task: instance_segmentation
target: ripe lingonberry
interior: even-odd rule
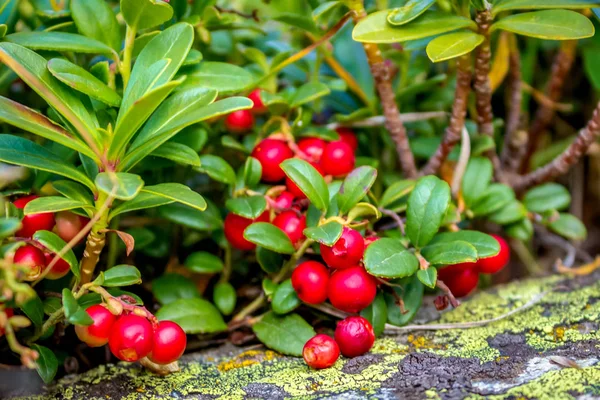
[[[57,235],[67,243],[71,241],[82,229],[89,221],[89,219],[85,217],[76,214],[69,211],[64,211],[56,214],[56,231]]]
[[[310,157],[311,161],[318,163],[321,159],[323,153],[327,144],[325,140],[318,138],[305,138],[300,140],[299,140],[297,144],[299,149],[304,153]]]
[[[336,129],[336,130],[340,137],[340,140],[346,143],[347,143],[352,149],[354,153],[358,148],[358,141],[354,132],[350,128],[340,127]]]
[[[254,104],[252,110],[253,113],[258,114],[262,114],[266,112],[267,108],[264,104],[261,97],[261,90],[259,89],[254,89],[248,96],[248,97]]]
[[[284,191],[278,195],[275,199],[274,202],[277,208],[282,209],[286,209],[291,208],[295,195],[288,191]]]
[[[493,274],[498,272],[504,268],[508,263],[510,259],[510,249],[507,242],[501,237],[497,235],[493,234],[492,235],[498,242],[500,246],[500,250],[498,254],[494,256],[486,258],[480,259],[476,262],[479,272],[489,274]]]
[[[51,231],[54,226],[55,222],[53,213],[37,213],[24,216],[21,222],[22,226],[15,234],[18,237],[24,237],[29,238],[36,232],[39,230],[46,230]],[[37,195],[31,195],[29,196],[21,197],[13,202],[13,204],[16,208],[23,209],[32,200],[39,198]]]
[[[262,167],[262,179],[263,181],[272,183],[280,181],[285,178],[285,174],[279,165],[286,160],[293,157],[293,153],[285,141],[267,138],[261,141],[253,150],[251,155],[259,161]]]
[[[324,260],[329,267],[338,269],[347,268],[354,265],[357,265],[363,256],[365,248],[365,243],[363,238],[360,233],[350,228],[344,227],[343,232],[341,236],[331,248],[323,244],[320,245],[321,254]]]
[[[43,271],[46,266],[46,259],[43,252],[35,246],[27,244],[18,248],[15,252],[13,260],[14,264],[19,264],[28,267],[25,280],[33,280]]]
[[[253,220],[231,213],[227,215],[224,221],[224,233],[228,241],[234,248],[245,251],[252,250],[256,247],[256,245],[246,240],[243,235],[245,229],[254,222],[269,222],[269,214],[265,211],[257,218]]]
[[[273,219],[273,224],[285,232],[290,239],[293,244],[295,244],[305,238],[303,231],[306,227],[306,218],[304,215],[300,215],[294,210],[290,210],[282,212]]]
[[[307,261],[298,265],[292,274],[291,281],[293,287],[297,294],[299,299],[308,304],[318,304],[324,302],[327,298],[327,291],[329,279],[329,271],[324,265],[316,261]]]
[[[113,326],[117,320],[117,317],[111,313],[105,306],[99,305],[93,305],[87,308],[86,311],[93,321],[93,325],[86,326],[76,325],[75,330],[77,337],[83,342],[92,347],[99,347],[108,343]]]
[[[153,345],[153,329],[151,324],[146,318],[133,314],[129,314],[120,317],[114,324],[108,340],[109,347],[114,356],[123,361],[134,362],[148,355],[152,349]]]
[[[63,258],[59,258],[56,263],[52,266],[51,270],[46,274],[45,278],[50,280],[54,280],[59,279],[65,276],[70,270],[70,266]],[[45,255],[46,265],[49,265],[56,255],[53,253],[46,253]]]
[[[295,197],[299,199],[303,199],[307,197],[306,196],[298,186],[288,177],[286,177],[286,181],[285,181],[288,191],[292,193]],[[323,170],[320,166],[320,165],[313,162],[309,163],[314,167],[321,176],[325,176]]]
[[[335,340],[329,336],[324,334],[318,334],[307,341],[304,346],[302,354],[305,361],[308,366],[315,369],[322,369],[330,367],[336,362],[339,357],[340,351],[339,347]]]
[[[438,279],[445,283],[455,297],[464,297],[473,291],[477,286],[479,278],[476,263],[468,262],[453,265],[438,269]]]
[[[375,339],[374,330],[368,320],[360,316],[350,316],[339,322],[338,322],[334,336],[342,354],[346,357],[350,358],[362,355],[369,351],[373,346]]]
[[[351,146],[342,141],[334,141],[327,144],[322,155],[321,164],[325,173],[337,177],[346,175],[353,170],[355,163],[355,156]]]
[[[377,290],[377,285],[375,279],[365,271],[364,267],[358,266],[352,267],[336,271],[331,275],[328,285],[328,298],[333,306],[343,311],[351,313],[357,313],[371,304],[375,298]]]
[[[242,133],[247,131],[253,128],[254,124],[254,116],[250,110],[239,110],[231,113],[226,116],[225,121],[225,125],[227,129],[231,132],[236,133]]]
[[[171,321],[161,321],[154,331],[152,352],[147,357],[153,362],[159,364],[168,364],[173,362],[180,358],[186,347],[187,338],[185,333],[181,327],[176,323]]]

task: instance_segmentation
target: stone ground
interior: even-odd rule
[[[585,399],[600,398],[600,333],[598,328],[600,313],[600,273],[580,278],[552,277],[509,284],[478,294],[457,309],[443,314],[436,323],[450,323],[481,320],[495,317],[526,303],[535,296],[550,289],[555,289],[533,307],[487,326],[465,329],[408,332],[397,336],[387,336],[377,341],[371,353],[354,359],[340,359],[331,369],[316,371],[308,369],[301,359],[286,357],[266,349],[252,350],[228,346],[187,356],[183,359],[181,372],[163,378],[152,375],[136,364],[131,365],[121,364],[104,366],[80,375],[66,377],[40,395],[21,397],[31,399],[154,399],[169,398],[192,399],[279,399],[292,397],[307,399],[391,399],[395,398],[412,399]]]

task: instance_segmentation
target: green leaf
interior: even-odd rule
[[[381,218],[381,213],[374,205],[364,202],[359,203],[349,211],[347,217],[348,221],[354,221],[359,218],[373,220],[377,220]]]
[[[416,275],[419,281],[424,285],[428,287],[433,289],[436,287],[437,277],[437,269],[435,268],[427,268],[429,269],[422,270],[418,270]]]
[[[466,241],[455,239],[457,240],[440,241],[436,243],[431,242],[426,246],[421,249],[421,253],[426,260],[432,265],[449,265],[467,262],[475,262],[477,259],[477,252],[476,248]]]
[[[217,308],[209,302],[203,299],[197,298],[185,298],[176,300],[164,306],[156,313],[156,317],[160,320],[169,320],[179,324],[184,331],[188,334],[199,334],[221,332],[226,330],[227,326]]]
[[[165,22],[171,19],[173,15],[173,9],[169,4],[160,0],[121,0],[121,12],[128,26],[129,26],[137,30],[142,30],[152,28]]]
[[[68,198],[72,200],[76,200],[85,204],[93,206],[94,204],[93,196],[87,188],[75,182],[70,181],[66,180],[60,180],[54,181],[52,183],[53,188],[59,193]]]
[[[57,254],[63,250],[68,244],[55,233],[43,230],[39,230],[33,235],[32,239],[38,242],[53,253]],[[72,249],[69,249],[61,258],[69,264],[71,271],[78,280],[80,276],[79,263]]]
[[[70,290],[66,288],[62,292],[62,300],[65,316],[70,323],[77,325],[88,326],[93,324],[93,320],[85,310],[80,306]]]
[[[388,309],[388,323],[398,326],[405,325],[413,319],[417,312],[421,308],[424,291],[424,286],[416,276],[404,279],[401,281],[394,281],[393,284],[400,284],[402,288],[394,288],[397,294],[403,301],[407,313],[403,314],[396,302],[396,298],[390,294],[386,293],[384,294]]]
[[[7,25],[3,24],[0,24],[0,38],[3,38],[6,34],[8,29]]]
[[[234,185],[236,178],[234,169],[222,158],[218,156],[210,154],[207,154],[200,156],[201,166],[195,170],[205,173],[213,179],[223,183]]]
[[[434,62],[439,62],[444,61],[470,53],[484,41],[484,36],[471,31],[462,31],[460,32],[452,33],[437,37],[428,43],[426,50],[428,57]]]
[[[177,183],[165,183],[149,186],[144,186],[141,190],[142,193],[147,193],[189,206],[203,212],[207,208],[207,204],[205,200],[202,196],[185,185]]]
[[[290,178],[307,197],[315,207],[322,211],[326,211],[329,205],[329,194],[326,183],[320,173],[314,167],[304,160],[294,158],[283,161],[280,165],[285,174]]]
[[[501,12],[512,10],[537,9],[553,9],[564,8],[569,9],[590,8],[598,6],[598,0],[503,0],[501,1],[496,1],[492,8],[493,15],[496,15]]]
[[[462,181],[462,193],[465,203],[468,207],[472,206],[475,202],[483,196],[490,183],[493,176],[493,167],[491,162],[488,158],[478,157],[470,159]]]
[[[513,223],[522,219],[527,216],[527,211],[523,204],[516,200],[512,200],[500,209],[492,214],[488,216],[489,221],[493,222],[500,225],[507,225]]]
[[[461,230],[454,232],[446,232],[438,234],[433,238],[429,245],[433,246],[445,243],[466,242],[476,249],[475,258],[487,258],[498,254],[500,250],[497,240],[491,236],[482,232],[470,230]]]
[[[264,196],[260,195],[255,196],[241,197],[236,198],[228,199],[225,204],[228,209],[235,214],[249,219],[254,219],[261,215],[267,207],[267,203]]]
[[[360,200],[364,198],[377,178],[377,171],[375,168],[368,166],[362,166],[355,169],[346,176],[337,196],[337,201],[340,213],[345,214],[357,204]]]
[[[109,195],[112,195],[116,198],[122,200],[131,200],[138,194],[143,187],[144,183],[139,175],[121,172],[115,173],[102,172],[97,175],[95,181],[97,189]]]
[[[11,34],[4,37],[4,40],[34,50],[83,53],[99,54],[114,54],[114,50],[103,43],[93,39],[77,34],[54,31],[45,31],[43,32],[38,31],[34,32],[20,32]]]
[[[257,245],[278,253],[287,254],[294,254],[294,247],[286,233],[279,228],[267,222],[255,222],[246,228],[243,235],[245,239]]]
[[[477,216],[485,216],[493,213],[504,207],[511,202],[515,200],[515,193],[511,188],[505,185],[496,183],[492,183],[470,208],[473,213]]]
[[[43,310],[44,314],[49,315],[50,315],[59,310],[62,306],[62,302],[60,298],[54,297],[47,297],[43,302]]]
[[[407,212],[406,231],[407,235],[415,247],[420,248],[424,246],[432,239],[439,229],[450,203],[451,198],[449,185],[445,182],[434,176],[426,176],[418,180],[416,186],[409,196]]]
[[[600,65],[600,50],[598,46],[587,46],[582,49],[583,60],[584,62],[584,69],[588,79],[592,84],[595,90],[600,90],[600,69],[596,68],[597,65]]]
[[[505,231],[507,235],[511,237],[522,241],[526,241],[530,240],[533,236],[534,230],[532,222],[528,219],[525,218],[517,222],[509,225],[505,227]]]
[[[222,271],[224,267],[223,261],[218,257],[210,253],[201,251],[202,252],[195,252],[190,254],[185,261],[184,264],[187,268],[196,273],[213,274],[218,273]]]
[[[185,66],[195,65],[201,62],[203,58],[203,54],[199,51],[195,49],[190,49],[190,50],[183,63],[182,62],[182,67]]]
[[[198,153],[186,145],[174,142],[166,142],[152,152],[151,156],[159,157],[171,160],[181,165],[189,165],[195,167],[200,167],[201,163]]]
[[[213,292],[213,301],[220,312],[224,315],[230,315],[234,311],[237,299],[236,289],[228,282],[222,282],[215,285]]]
[[[70,87],[95,99],[102,102],[115,107],[119,106],[121,102],[121,97],[112,89],[103,82],[84,69],[66,60],[58,58],[53,58],[48,63],[48,68],[54,77]]]
[[[413,20],[418,17],[430,8],[435,2],[435,0],[408,0],[402,7],[396,8],[391,11],[387,17],[388,22],[393,25],[403,25]]]
[[[306,342],[316,334],[314,330],[303,318],[296,314],[290,314],[283,316],[279,316],[272,312],[268,312],[256,323],[251,327],[259,340],[268,347],[283,354],[300,357],[302,354],[302,350]]]
[[[121,49],[121,39],[120,28],[115,15],[108,3],[103,0],[71,0],[70,7],[72,16],[78,31],[88,37],[99,41],[107,45],[111,48],[117,51]]]
[[[94,191],[96,186],[84,173],[65,163],[65,160],[39,145],[26,139],[19,137],[6,134],[0,135],[0,160],[7,163],[19,165],[52,173],[66,177],[81,183]]]
[[[272,308],[275,313],[280,314],[286,314],[292,311],[298,307],[301,303],[291,283],[291,279],[287,279],[278,286],[273,295],[272,302]]]
[[[108,287],[114,287],[127,286],[142,283],[140,271],[136,267],[128,265],[118,265],[109,269],[104,272],[104,281],[103,286]]]
[[[122,203],[112,209],[109,215],[109,219],[111,219],[118,215],[129,212],[143,209],[154,208],[164,205],[170,204],[174,202],[174,201],[167,198],[149,193],[144,192],[140,192],[134,199]]]
[[[70,199],[58,196],[44,196],[33,200],[26,205],[24,209],[24,215],[34,214],[48,212],[56,212],[81,208],[89,208],[89,205],[80,201]]]
[[[312,15],[313,20],[316,22],[322,17],[329,14],[331,12],[338,7],[343,5],[342,1],[337,0],[339,1],[328,1],[321,4],[313,10]]]
[[[404,26],[395,26],[388,23],[387,18],[389,11],[385,10],[371,14],[359,22],[355,27],[352,34],[354,40],[359,42],[376,43],[389,43],[402,42],[424,38],[441,34],[455,30],[465,28],[476,29],[476,24],[471,19],[438,11],[428,12],[413,22]]]
[[[292,12],[282,12],[284,13],[279,13],[272,19],[309,32],[314,33],[318,31],[314,22],[311,17],[306,15],[302,15],[298,13]]]
[[[381,207],[386,208],[397,201],[406,196],[413,190],[417,182],[413,180],[401,180],[395,182],[387,188],[380,199],[379,203]]]
[[[412,275],[416,272],[419,266],[419,262],[417,258],[403,246],[399,240],[388,238],[382,238],[370,244],[365,252],[363,261],[366,269],[369,274],[380,277],[389,278],[398,278]]]
[[[216,90],[222,95],[242,92],[253,83],[253,75],[246,69],[230,63],[208,61],[204,61],[187,71],[188,77],[184,86],[190,85],[203,87]]]
[[[207,209],[203,212],[193,208],[180,204],[171,204],[159,208],[158,212],[160,216],[178,224],[200,231],[213,231],[222,228],[223,222],[219,210],[214,204],[207,201]]]
[[[58,368],[58,360],[53,352],[48,348],[40,345],[34,344],[31,348],[37,352],[39,356],[36,362],[36,369],[39,375],[46,384],[48,384],[52,382],[57,372]]]
[[[170,273],[162,276],[152,281],[152,292],[157,301],[163,305],[168,304],[180,299],[195,298],[200,298],[201,296],[198,289],[193,281],[179,274]]]
[[[296,91],[291,99],[290,104],[291,107],[299,107],[299,106],[315,100],[318,98],[328,95],[331,91],[327,85],[321,82],[310,82],[303,85]]]
[[[571,214],[563,213],[559,213],[558,218],[548,224],[549,229],[558,234],[566,238],[573,240],[581,240],[585,239],[587,235],[587,231],[585,225],[576,217]]]
[[[283,265],[284,260],[283,256],[279,253],[272,251],[260,246],[256,247],[256,255],[257,261],[263,270],[267,273],[274,273],[279,271]]]
[[[523,199],[523,203],[528,210],[537,213],[543,213],[554,210],[562,210],[567,208],[571,201],[571,197],[569,191],[562,185],[555,183],[546,183],[530,190],[526,193]]]
[[[0,239],[5,238],[9,236],[12,236],[15,232],[21,228],[21,223],[20,219],[16,218],[9,218],[3,217],[5,218],[0,218]]]
[[[244,179],[244,183],[246,187],[251,188],[257,185],[260,181],[262,174],[262,166],[256,158],[249,156],[246,160],[244,167],[243,173]]]
[[[21,306],[21,309],[36,327],[41,327],[43,323],[44,315],[44,305],[41,300],[37,294],[35,296]]]
[[[591,21],[586,17],[578,12],[567,10],[545,10],[511,15],[501,19],[492,25],[491,31],[499,29],[523,35],[542,39],[559,40],[570,40],[586,38],[594,35],[595,30]]]
[[[303,232],[306,237],[324,245],[329,246],[333,246],[341,236],[343,231],[343,226],[338,222],[334,221],[330,221],[322,225],[306,228]]]
[[[386,302],[382,292],[379,292],[376,297],[374,301],[366,308],[361,311],[360,315],[371,323],[376,336],[380,336],[383,332],[387,321],[387,317],[388,311]]]

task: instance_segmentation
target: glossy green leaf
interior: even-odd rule
[[[156,312],[156,317],[160,320],[167,320],[172,321],[180,325],[183,330],[188,334],[195,334],[212,333],[225,331],[227,327],[221,315],[215,306],[206,300],[198,298],[184,298],[172,302],[164,306]]]
[[[427,268],[429,269],[422,270],[418,270],[416,275],[419,281],[424,285],[428,287],[433,289],[436,287],[437,279],[437,269],[435,268]]]
[[[544,10],[511,15],[501,19],[492,25],[491,31],[498,30],[504,30],[518,34],[542,39],[559,40],[570,40],[586,38],[594,35],[595,30],[591,21],[586,17],[578,12],[567,10]]]
[[[527,216],[527,211],[521,202],[516,200],[512,200],[504,206],[497,211],[492,214],[488,216],[489,221],[493,222],[500,225],[505,225],[513,223],[522,219]]]
[[[82,202],[85,204],[93,206],[94,202],[93,196],[89,189],[82,185],[72,181],[64,180],[52,181],[52,186],[57,192],[70,199]]]
[[[400,308],[396,303],[396,298],[390,294],[386,293],[384,295],[387,304],[388,312],[388,323],[398,326],[402,326],[405,325],[413,319],[417,312],[421,307],[423,299],[424,290],[424,286],[416,276],[415,276],[398,281],[392,283],[401,285],[402,288],[394,288],[397,294],[403,301],[406,313],[402,313]]]
[[[554,210],[562,210],[567,208],[571,201],[571,197],[569,191],[562,185],[555,183],[546,183],[530,190],[526,193],[523,199],[523,203],[528,210],[537,213],[542,213]]]
[[[360,315],[371,323],[376,336],[380,336],[384,331],[388,313],[387,306],[384,296],[382,292],[379,292],[376,297],[374,301],[366,308],[361,311]]]
[[[124,173],[112,173],[102,172],[97,175],[95,181],[96,187],[101,191],[109,195],[113,195],[116,199],[123,200],[131,200],[138,194],[143,187],[144,183],[139,175]]]
[[[315,100],[318,98],[328,95],[331,91],[327,85],[321,82],[310,82],[303,85],[296,91],[291,99],[290,104],[291,107],[297,107]]]
[[[213,254],[202,251],[191,253],[186,259],[184,263],[185,266],[192,271],[198,273],[212,274],[221,272],[224,267],[223,261],[217,256]]]
[[[359,42],[376,43],[392,43],[409,41],[437,35],[463,28],[476,28],[475,22],[470,19],[437,11],[428,12],[413,22],[404,26],[395,26],[388,23],[387,18],[389,11],[385,10],[371,14],[359,22],[355,27],[352,34],[354,40]]]
[[[153,194],[144,192],[140,192],[135,198],[129,201],[126,201],[112,208],[108,218],[111,219],[118,215],[129,212],[139,210],[151,208],[155,208],[160,206],[170,204],[175,201],[169,199],[162,196],[158,196]]]
[[[359,219],[377,220],[381,218],[381,214],[379,210],[374,205],[365,202],[361,202],[352,208],[348,213],[348,221],[354,221]]]
[[[493,167],[491,161],[487,158],[479,157],[475,157],[470,159],[464,174],[461,187],[464,200],[467,207],[471,206],[484,194],[488,187],[493,176]]]
[[[215,285],[213,292],[213,301],[220,312],[224,315],[230,315],[234,310],[236,305],[237,297],[236,290],[230,283],[226,282],[222,282]]]
[[[221,94],[230,94],[243,91],[253,83],[254,77],[247,69],[241,67],[230,63],[207,61],[203,61],[191,70],[187,72],[188,78],[184,86],[188,85],[199,86],[206,88],[217,90]]]
[[[108,287],[116,287],[127,286],[142,283],[140,271],[136,267],[128,265],[118,265],[109,269],[104,272],[104,279],[103,286]]]
[[[341,236],[343,231],[343,226],[338,222],[334,221],[330,221],[322,225],[306,228],[303,232],[306,237],[326,246],[333,246]]]
[[[90,38],[100,41],[116,51],[120,50],[121,46],[121,39],[120,28],[115,15],[108,3],[103,0],[71,0],[70,5],[72,16],[78,31]]]
[[[358,202],[364,198],[377,178],[377,171],[375,168],[368,166],[362,166],[355,169],[346,176],[337,196],[337,201],[340,212],[346,213],[355,206]]]
[[[180,299],[197,298],[201,297],[200,292],[193,281],[181,275],[173,273],[168,273],[152,281],[152,292],[157,301],[163,305],[168,304]]]
[[[436,37],[427,45],[426,50],[428,57],[434,62],[440,62],[461,56],[470,53],[484,41],[484,36],[471,31],[462,31],[460,32],[452,33]]]
[[[156,196],[165,198],[172,201],[186,205],[201,211],[205,210],[207,206],[205,199],[198,193],[194,191],[185,185],[177,183],[164,183],[150,186],[146,186],[141,189],[142,193],[148,193]]]
[[[201,164],[199,154],[191,148],[183,144],[174,142],[166,142],[152,152],[151,156],[159,157],[171,160],[181,165],[187,165],[195,167],[199,167]]]
[[[381,207],[386,208],[390,206],[397,201],[408,195],[414,188],[417,182],[413,180],[401,180],[395,182],[387,188],[381,197],[379,203]]]
[[[337,0],[339,1],[328,1],[321,4],[313,10],[312,15],[313,21],[317,21],[337,8],[343,5],[342,1]]]
[[[295,252],[294,247],[286,233],[279,228],[270,223],[262,222],[255,222],[246,228],[243,235],[245,239],[257,245],[278,253],[287,254],[291,254]]]
[[[65,288],[62,292],[62,300],[64,311],[65,316],[71,324],[87,326],[93,324],[93,320],[78,303],[69,289]]]
[[[427,176],[418,180],[416,186],[409,196],[407,212],[406,231],[407,235],[415,247],[420,248],[424,246],[432,239],[439,229],[450,203],[450,188],[447,183],[434,176]]]
[[[225,206],[232,212],[245,218],[251,219],[255,219],[263,213],[267,207],[267,203],[264,196],[259,195],[257,196],[253,196],[233,198],[227,200]]]
[[[58,196],[43,196],[29,202],[24,209],[24,215],[34,214],[48,212],[54,213],[55,212],[70,210],[81,208],[87,208],[91,206],[78,200],[74,200]]]
[[[46,384],[48,384],[52,382],[57,372],[58,368],[58,360],[53,351],[46,347],[36,344],[32,345],[32,349],[38,353],[38,358],[35,363],[36,365],[36,369],[39,375]]]
[[[388,22],[393,25],[403,25],[413,20],[418,17],[430,8],[435,2],[435,0],[408,0],[402,7],[396,8],[390,11],[387,17]]]
[[[198,171],[205,173],[214,179],[220,182],[232,185],[235,184],[235,172],[233,169],[225,160],[218,156],[210,154],[200,156],[201,163],[201,167],[195,169]]]
[[[591,8],[599,5],[597,0],[502,0],[494,2],[492,9],[493,16],[504,11],[514,10],[537,9],[554,9],[563,8],[568,9]]]
[[[258,339],[266,346],[283,354],[300,357],[302,354],[302,350],[306,342],[316,334],[313,328],[303,318],[296,314],[290,314],[283,316],[279,316],[273,312],[269,312],[262,317],[259,322],[253,325],[252,328]]]
[[[310,16],[304,15],[294,12],[282,12],[284,13],[279,13],[272,19],[289,25],[312,33],[316,33],[318,31],[314,22]]]
[[[440,241],[436,243],[430,243],[421,249],[422,256],[433,266],[440,265],[449,265],[467,262],[475,262],[477,259],[477,252],[476,248],[466,241],[458,240],[451,241]]]
[[[371,275],[387,278],[397,278],[409,276],[415,273],[419,266],[419,262],[416,257],[403,246],[399,240],[388,238],[382,238],[370,244],[365,252],[363,261],[366,269]]]
[[[526,241],[530,240],[533,236],[534,230],[532,222],[528,219],[524,218],[524,219],[509,225],[505,227],[505,231],[507,235],[511,237],[522,241]]]
[[[280,165],[282,169],[285,173],[298,187],[307,197],[315,207],[322,211],[328,210],[329,202],[329,193],[325,182],[321,174],[311,165],[305,161],[297,158],[294,158],[283,161]]]
[[[298,297],[296,292],[292,286],[291,279],[287,279],[278,286],[273,295],[272,301],[271,305],[274,312],[278,314],[286,314],[292,311],[298,307],[301,303]]]
[[[219,210],[214,204],[207,201],[207,208],[204,212],[181,204],[171,204],[159,208],[158,212],[162,217],[180,225],[193,229],[201,231],[213,231],[222,228],[223,222]]]
[[[113,54],[114,50],[105,44],[94,39],[82,35],[64,32],[52,31],[45,31],[43,32],[37,31],[35,32],[21,32],[10,34],[4,37],[4,40],[34,50],[41,50],[62,52]]]
[[[246,187],[251,188],[259,184],[262,174],[262,166],[256,158],[249,156],[246,160],[244,167],[243,173],[244,179],[244,183]]]
[[[586,238],[587,234],[587,230],[584,224],[578,218],[571,214],[564,213],[560,213],[557,219],[553,221],[548,224],[549,229],[558,234],[566,238],[573,240],[582,240]]]
[[[151,28],[161,24],[171,19],[173,15],[173,9],[168,3],[161,0],[121,0],[120,5],[121,12],[128,26],[132,27],[137,30],[141,30]]]
[[[471,230],[462,230],[454,232],[446,232],[437,234],[428,245],[435,246],[443,243],[466,242],[476,249],[475,258],[484,258],[493,256],[498,254],[500,250],[497,240],[491,236],[482,232]]]
[[[41,300],[39,296],[36,295],[21,306],[21,309],[36,327],[41,327],[43,323],[44,315],[44,305]]]
[[[496,183],[492,183],[470,208],[476,216],[485,216],[493,213],[499,210],[515,199],[515,193],[511,188],[505,185]]]
[[[39,230],[33,235],[32,239],[36,241],[49,250],[54,253],[57,254],[63,250],[67,246],[66,242],[53,232],[43,230]],[[61,258],[68,263],[75,277],[79,278],[80,274],[79,263],[72,249],[69,249]]]
[[[282,254],[272,251],[260,246],[256,247],[256,255],[257,261],[263,270],[267,273],[273,273],[278,272],[281,268],[283,264],[284,260]]]

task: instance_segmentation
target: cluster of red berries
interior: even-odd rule
[[[461,263],[441,268],[438,272],[438,278],[446,284],[454,296],[459,297],[463,297],[469,294],[477,287],[479,279],[479,274],[493,274],[498,272],[504,268],[508,263],[510,259],[510,249],[506,241],[498,235],[492,234],[491,236],[497,240],[500,246],[500,250],[498,254],[494,256],[480,259],[476,262]]]
[[[56,213],[40,213],[24,216],[21,222],[21,228],[14,234],[18,238],[26,240],[30,242],[18,248],[15,252],[13,262],[26,267],[27,271],[25,279],[28,280],[34,279],[42,272],[55,256],[55,254],[48,251],[29,239],[40,230],[53,231],[67,243],[74,238],[84,226],[88,223],[89,219],[67,211]],[[57,279],[61,278],[67,274],[69,270],[69,265],[64,259],[60,258],[53,266],[45,277],[48,279]],[[31,201],[40,197],[35,195],[29,195],[16,200],[12,203],[16,208],[23,209]]]
[[[99,347],[108,343],[110,349],[114,356],[123,361],[134,362],[146,357],[156,364],[169,364],[179,359],[185,350],[187,339],[184,331],[177,323],[170,321],[161,321],[153,324],[145,317],[131,313],[118,316],[114,315],[104,305],[94,305],[87,308],[86,311],[93,321],[93,325],[85,326],[75,325],[75,331],[79,339],[91,347]]]

